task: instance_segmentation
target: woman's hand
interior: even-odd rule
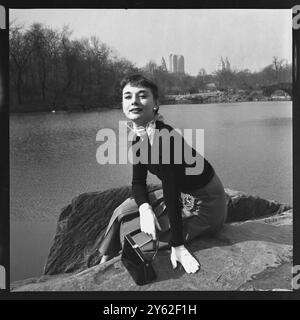
[[[141,231],[146,233],[147,234],[151,235],[153,240],[156,240],[156,227],[160,230],[162,229],[161,228],[150,204],[146,203],[144,203],[139,207],[140,217],[140,225]]]
[[[197,272],[200,268],[200,264],[199,263],[190,253],[183,245],[180,246],[171,248],[171,261],[173,268],[174,269],[175,269],[177,265],[177,261],[180,262],[183,267],[187,273],[193,273]]]

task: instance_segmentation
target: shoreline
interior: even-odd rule
[[[93,108],[84,110],[82,109],[59,110],[50,111],[36,110],[27,111],[23,112],[15,111],[9,111],[9,116],[14,115],[24,115],[47,114],[64,114],[81,113],[102,112],[106,112],[116,110],[122,110],[122,108],[120,107],[113,107],[111,108],[105,107],[101,108]],[[293,102],[293,100],[289,99],[285,99],[287,100],[269,100],[247,101],[238,101],[216,102],[210,102],[206,103],[192,102],[194,103],[188,102],[178,102],[174,101],[174,103],[163,103],[159,106],[161,107],[172,106],[193,105],[208,105],[229,104],[252,103],[257,103],[257,102],[261,103],[268,102],[268,103],[272,102],[276,103],[281,102]]]

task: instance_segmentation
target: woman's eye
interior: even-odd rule
[[[124,99],[128,99],[127,100],[131,98],[130,96],[125,96]]]
[[[147,96],[145,95],[140,95],[139,97],[143,99],[147,98]]]

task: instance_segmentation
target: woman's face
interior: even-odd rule
[[[150,89],[145,87],[132,86],[129,82],[123,89],[122,95],[122,99],[123,111],[126,117],[134,122],[138,125],[144,125],[153,119],[154,115],[154,110],[157,106],[157,104]]]

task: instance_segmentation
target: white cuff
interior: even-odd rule
[[[176,252],[186,249],[184,245],[179,245],[181,246],[173,247],[172,246],[172,251],[176,251]]]
[[[144,203],[140,206],[139,207],[139,211],[142,212],[143,212],[149,209],[152,209],[151,205],[148,203]]]

